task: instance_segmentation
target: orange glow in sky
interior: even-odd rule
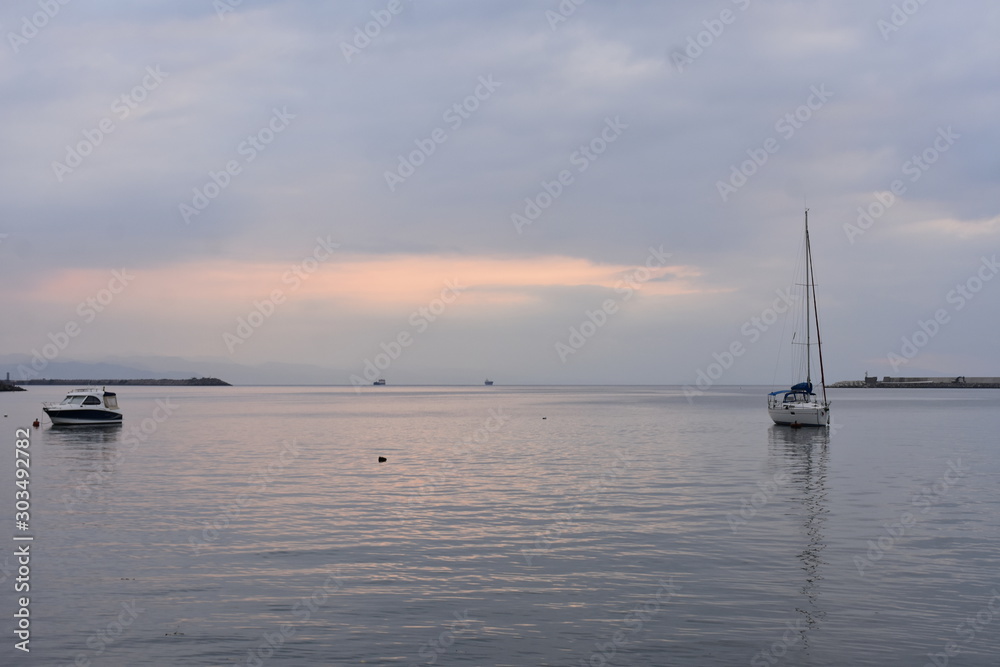
[[[449,283],[463,287],[463,303],[508,303],[527,302],[537,298],[531,293],[538,288],[591,286],[613,289],[630,285],[646,294],[667,295],[692,294],[700,291],[695,282],[701,272],[683,265],[627,265],[598,264],[584,259],[556,256],[536,258],[516,258],[398,255],[394,256],[333,256],[323,262],[308,260],[288,264],[232,261],[206,261],[146,269],[126,268],[126,275],[135,275],[122,293],[122,298],[147,300],[161,304],[183,302],[191,307],[263,299],[278,289],[287,298],[325,299],[354,306],[359,310],[418,304],[438,296]],[[72,270],[54,274],[23,295],[37,302],[64,303],[70,300],[73,304],[106,288],[113,276],[105,270]]]

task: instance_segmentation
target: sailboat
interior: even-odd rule
[[[816,301],[815,283],[808,224],[808,208],[805,212],[805,282],[803,286],[805,294],[805,315],[806,343],[792,343],[804,346],[805,362],[805,380],[793,385],[788,389],[771,392],[768,396],[768,413],[775,424],[793,426],[828,426],[830,422],[830,403],[827,399],[818,312]],[[812,371],[812,348],[817,347],[820,375],[821,399],[813,392]],[[812,328],[815,323],[815,344],[812,340]]]

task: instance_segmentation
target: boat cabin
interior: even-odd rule
[[[79,389],[69,392],[60,405],[91,407],[102,406],[107,409],[114,410],[119,409],[117,401],[117,393],[104,391],[102,393],[92,389]]]
[[[769,393],[769,401],[773,404],[782,403],[782,404],[805,403],[812,403],[816,401],[816,396],[812,391],[812,385],[809,381],[794,385],[790,389],[777,391]],[[783,394],[783,398],[779,401],[777,397]]]
[[[797,391],[786,391],[782,401],[784,403],[807,403],[815,401],[815,394]],[[779,394],[783,392],[775,392]]]

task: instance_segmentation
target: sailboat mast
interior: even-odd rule
[[[805,234],[806,262],[805,268],[806,274],[805,290],[806,294],[806,307],[805,311],[806,321],[806,381],[811,384],[811,354],[810,307],[810,290],[811,268],[811,257],[808,226],[808,209],[805,209]]]
[[[818,305],[815,292],[815,282],[811,254],[811,247],[808,234],[808,209],[806,212],[806,258],[808,276],[807,281],[811,287],[807,289],[807,293],[811,288],[813,307],[817,336],[818,355],[821,375],[821,384],[823,391],[823,403],[827,404],[827,399],[825,381],[825,372],[823,363],[821,337],[820,333],[818,311]],[[808,318],[808,309],[807,311],[807,320]]]

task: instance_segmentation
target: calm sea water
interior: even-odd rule
[[[46,423],[40,401],[62,399],[64,387],[37,387],[20,394],[2,394],[0,523],[3,630],[0,663],[51,665],[451,665],[1000,665],[1000,456],[1000,391],[842,390],[831,392],[837,425],[827,431],[773,427],[766,416],[763,388],[722,388],[691,401],[673,387],[514,387],[350,388],[119,388],[124,427],[58,428]],[[38,416],[44,424],[31,432],[31,654],[14,650],[14,433]]]

